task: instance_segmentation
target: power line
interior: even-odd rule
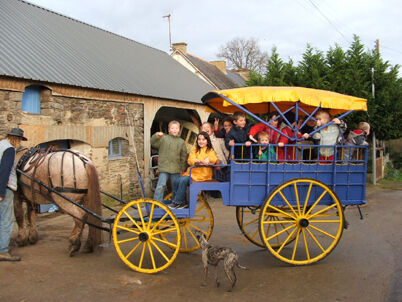
[[[382,48],[392,51],[397,53],[402,54],[402,52],[398,50],[385,46],[382,44],[381,47]]]
[[[349,44],[350,42],[346,37],[337,27],[320,9],[316,3],[312,0],[308,0],[311,4],[328,22]]]

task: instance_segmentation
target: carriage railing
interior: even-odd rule
[[[322,106],[316,106],[310,114],[299,105],[299,101],[294,103],[294,105],[290,107],[283,111],[273,102],[270,102],[269,105],[272,105],[279,114],[274,120],[281,118],[284,120],[284,124],[292,129],[294,133],[294,137],[291,137],[284,133],[279,129],[274,127],[269,123],[272,121],[266,121],[261,118],[257,115],[253,113],[243,106],[233,101],[224,95],[220,95],[223,99],[232,105],[236,107],[241,111],[252,117],[256,122],[261,122],[272,130],[276,132],[280,135],[297,142],[304,140],[304,138],[298,138],[297,134],[307,123],[311,119],[316,120],[314,116],[321,107]],[[335,122],[330,120],[330,122],[315,129],[310,134],[309,132],[310,137],[314,134],[331,125]],[[292,123],[287,119],[286,114],[291,111],[295,111],[295,123]],[[350,114],[354,112],[354,110],[350,110],[336,117],[341,120]],[[208,107],[209,107],[222,116],[226,115],[207,103]],[[300,127],[298,122],[302,115],[304,120]]]
[[[316,163],[337,164],[363,164],[367,163],[368,157],[368,150],[367,146],[343,145],[319,145],[298,143],[296,144],[289,144],[279,147],[278,144],[253,144],[248,147],[243,144],[236,143],[231,149],[231,160],[238,162],[251,162],[290,163],[299,163],[312,164]],[[269,148],[274,148],[275,154],[275,158],[268,158],[268,160],[263,160],[256,158],[259,149],[264,147]],[[241,157],[234,157],[236,147],[241,150]],[[278,155],[281,148],[283,151],[283,158],[279,160]]]

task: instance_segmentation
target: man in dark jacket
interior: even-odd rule
[[[14,196],[14,192],[17,188],[17,180],[15,162],[16,149],[20,146],[22,140],[27,140],[24,136],[23,130],[18,128],[14,128],[8,133],[6,138],[0,141],[0,261],[20,261],[21,257],[12,256],[9,251],[9,244],[13,228],[14,216],[14,206],[13,202]]]

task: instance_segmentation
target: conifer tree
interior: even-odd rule
[[[276,48],[272,49],[271,56],[263,75],[255,72],[251,74],[251,78],[247,85],[288,86],[301,86],[328,90],[363,98],[368,99],[368,112],[356,112],[350,115],[346,119],[349,129],[354,129],[360,121],[368,121],[376,133],[376,137],[383,140],[402,137],[402,80],[399,76],[399,65],[392,66],[388,61],[384,61],[376,50],[366,50],[359,37],[355,35],[349,48],[345,51],[338,45],[330,48],[324,57],[322,52],[308,45],[301,60],[296,67],[291,59],[287,62],[280,58]],[[372,96],[372,82],[375,87],[375,97]],[[374,76],[372,77],[372,68],[374,68]]]

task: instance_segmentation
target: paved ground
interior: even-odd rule
[[[154,275],[145,275],[129,270],[117,256],[113,246],[104,249],[102,253],[97,255],[79,254],[73,258],[67,257],[67,236],[71,230],[72,220],[65,215],[43,215],[40,219],[40,240],[37,245],[14,249],[14,253],[24,258],[20,263],[0,263],[0,301],[167,301],[267,301],[402,301],[401,283],[402,275],[402,208],[401,204],[402,190],[370,190],[368,197],[368,204],[363,208],[364,220],[360,220],[356,208],[346,210],[346,216],[350,224],[349,229],[345,230],[338,246],[327,258],[313,265],[302,267],[292,267],[279,262],[266,250],[256,247],[243,238],[235,222],[234,208],[224,207],[219,200],[212,200],[211,204],[215,217],[215,228],[210,242],[233,247],[239,254],[241,264],[250,267],[249,271],[238,271],[239,280],[234,292],[228,294],[225,290],[228,284],[221,273],[223,283],[221,288],[214,288],[211,275],[210,282],[206,288],[200,287],[202,269],[200,251],[189,254],[180,254],[172,265],[166,270]]]

